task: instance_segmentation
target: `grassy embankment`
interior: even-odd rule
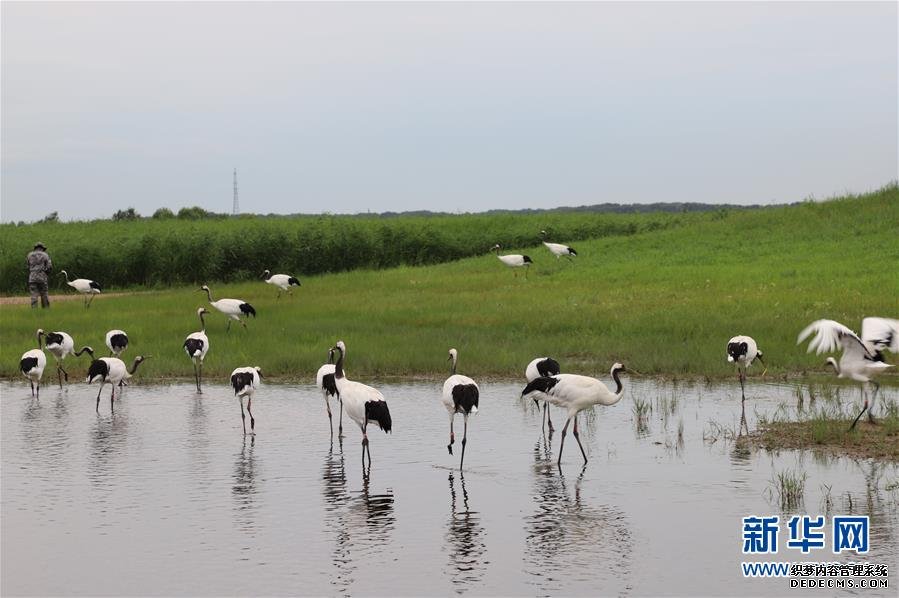
[[[746,212],[723,212],[663,230],[572,243],[580,253],[575,265],[557,261],[541,246],[523,247],[536,260],[528,281],[512,273],[489,254],[434,266],[353,271],[305,278],[294,296],[275,301],[276,290],[258,280],[236,284],[210,284],[216,297],[238,297],[253,303],[259,314],[246,331],[238,328],[225,335],[225,318],[217,313],[209,317],[211,346],[205,372],[220,380],[237,365],[258,365],[274,379],[308,381],[338,338],[348,342],[348,371],[356,378],[445,374],[447,348],[460,349],[460,371],[473,376],[520,377],[527,362],[535,356],[551,354],[569,371],[606,376],[608,368],[616,359],[646,374],[728,376],[734,372],[724,361],[724,343],[734,334],[750,334],[759,341],[769,365],[769,376],[822,369],[822,359],[795,345],[797,332],[813,319],[829,317],[857,328],[862,316],[899,314],[899,234],[899,189],[895,186],[859,197]],[[1,376],[15,376],[20,353],[34,346],[35,328],[70,331],[78,342],[102,347],[105,330],[122,327],[133,341],[126,355],[153,354],[142,373],[146,377],[192,377],[192,367],[180,347],[185,335],[199,328],[194,312],[206,299],[192,287],[98,299],[88,311],[77,302],[57,303],[49,313],[20,306],[0,306]],[[85,360],[79,368],[70,363],[71,373],[87,369]]]

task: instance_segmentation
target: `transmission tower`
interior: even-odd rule
[[[233,174],[233,216],[239,215],[240,212],[239,207],[238,193],[237,172],[235,167]]]

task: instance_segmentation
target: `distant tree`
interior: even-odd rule
[[[197,205],[192,207],[186,207],[182,208],[178,211],[177,218],[189,220],[197,220],[207,218],[210,214],[205,210]]]
[[[43,219],[38,221],[38,223],[55,223],[59,222],[58,212],[55,211],[45,216]]]
[[[175,215],[171,209],[164,207],[158,209],[153,213],[152,218],[155,219],[170,219],[175,218]]]
[[[116,211],[113,215],[112,219],[115,221],[129,221],[136,220],[140,219],[140,216],[133,207],[130,207],[125,210]]]

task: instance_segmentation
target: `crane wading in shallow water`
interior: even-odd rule
[[[205,332],[206,327],[205,325],[204,314],[209,312],[204,308],[201,307],[196,311],[201,323],[201,330],[190,334],[186,338],[183,344],[184,349],[194,366],[197,392],[202,393],[201,385],[202,375],[202,367],[205,356],[209,349],[209,340]]]
[[[348,380],[345,375],[344,366],[346,347],[344,341],[338,341],[332,349],[337,353],[338,357],[335,367],[335,383],[344,408],[347,414],[360,428],[363,434],[362,445],[362,453],[363,473],[365,477],[365,456],[368,452],[368,465],[370,471],[371,459],[367,429],[368,422],[375,422],[386,433],[390,433],[392,429],[392,419],[386,401],[381,393],[373,387],[357,382]]]
[[[620,401],[624,390],[619,374],[627,372],[626,368],[621,363],[615,363],[609,371],[617,386],[614,392],[609,390],[603,382],[591,377],[572,374],[559,374],[547,377],[539,377],[527,385],[522,392],[522,397],[532,397],[536,403],[538,397],[568,411],[568,417],[562,431],[562,437],[557,465],[561,468],[562,451],[569,424],[574,420],[573,434],[581,450],[585,466],[588,460],[579,438],[577,419],[578,412],[596,405],[611,406]]]
[[[37,340],[38,348],[27,351],[21,356],[20,363],[20,370],[24,376],[30,380],[32,396],[39,399],[40,382],[46,365],[46,357],[42,349],[42,342],[43,330],[38,329],[36,336]]]
[[[101,285],[95,281],[81,278],[70,280],[66,270],[61,270],[60,275],[64,276],[68,285],[84,296],[84,307],[90,307],[94,295],[102,293]]]
[[[479,395],[479,387],[471,378],[456,373],[458,354],[456,348],[450,348],[448,361],[452,361],[451,375],[446,380],[443,386],[442,402],[449,415],[450,425],[450,439],[447,449],[451,456],[453,452],[454,436],[453,426],[455,414],[459,413],[463,415],[464,424],[460,465],[461,471],[464,461],[465,449],[467,441],[467,428],[469,416],[478,413]]]
[[[547,377],[561,373],[559,363],[550,357],[538,357],[530,362],[526,368],[525,375],[528,384],[539,377]],[[547,423],[551,435],[554,430],[549,411],[549,403],[544,401],[542,424],[542,428],[545,430]]]
[[[228,326],[225,332],[230,331],[231,321],[239,321],[246,329],[246,323],[241,317],[247,318],[251,315],[256,318],[256,310],[248,303],[242,300],[225,298],[214,301],[212,298],[211,291],[207,285],[203,285],[198,291],[205,291],[209,302],[214,308],[228,317]]]
[[[251,410],[251,405],[253,396],[260,383],[262,376],[261,368],[257,367],[244,367],[236,368],[232,373],[230,379],[235,395],[239,400],[241,408],[241,413],[244,436],[247,433],[245,424],[246,414],[244,413],[243,398],[247,397],[247,404],[246,411],[249,412],[251,421],[251,435],[255,435],[255,420]]]
[[[342,439],[343,435],[342,421],[343,407],[342,401],[338,392],[335,379],[335,366],[333,363],[334,350],[329,348],[328,357],[328,362],[320,367],[316,375],[316,386],[322,391],[330,426],[331,436],[333,439],[333,424],[332,415],[329,402],[330,397],[337,397],[340,412],[339,422],[338,437]]]
[[[865,411],[869,411],[869,419],[873,421],[866,390],[868,384],[873,384],[872,405],[880,385],[872,378],[893,366],[883,361],[882,350],[899,351],[899,321],[885,318],[865,318],[862,323],[863,337],[861,338],[849,328],[833,320],[822,319],[813,322],[800,333],[797,339],[797,345],[813,334],[815,335],[809,343],[807,352],[815,351],[819,355],[823,353],[836,351],[838,346],[842,348],[842,354],[838,363],[833,357],[828,357],[825,363],[831,365],[839,378],[848,378],[860,383],[863,402],[862,409],[849,428],[853,429]]]
[[[124,380],[129,379],[134,375],[139,365],[151,356],[137,356],[134,361],[131,370],[126,369],[126,365],[121,359],[114,357],[104,357],[94,360],[90,365],[87,376],[86,381],[89,385],[96,380],[100,381],[100,386],[96,399],[96,410],[99,411],[99,402],[103,386],[107,383],[111,384],[110,406],[112,412],[114,409],[115,389],[116,385],[120,385]]]
[[[74,348],[74,340],[68,333],[61,331],[57,331],[45,333],[41,330],[38,330],[38,335],[45,334],[45,347],[55,357],[60,388],[63,388],[63,375],[68,382],[68,374],[62,366],[62,363],[68,355],[80,356],[86,352],[93,358],[94,352],[91,346],[85,346],[76,352]]]

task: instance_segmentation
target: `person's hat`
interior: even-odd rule
[[[46,246],[41,242],[38,242],[34,244],[34,249],[38,249],[39,248],[43,250],[46,250]]]

